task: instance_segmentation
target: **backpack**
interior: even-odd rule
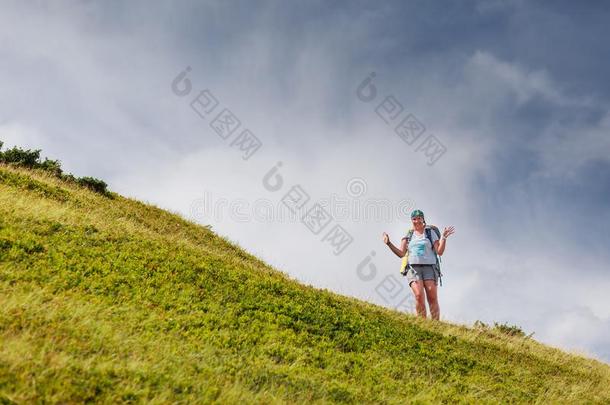
[[[434,269],[438,272],[440,284],[442,286],[441,260],[434,249],[434,245],[432,242],[432,232],[434,232],[439,240],[441,239],[441,234],[439,228],[433,225],[426,225],[424,230],[426,237],[430,242],[432,246],[432,251],[434,252],[436,259],[436,264],[433,265]],[[405,255],[402,260],[400,273],[404,276],[406,276],[408,269],[408,249]],[[407,241],[407,247],[409,243],[415,229],[410,229],[408,232],[406,237]]]

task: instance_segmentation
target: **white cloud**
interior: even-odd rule
[[[567,348],[584,354],[589,356],[593,356],[597,353],[602,355],[606,360],[610,359],[610,351],[607,346],[610,333],[610,318],[602,319],[594,315],[589,308],[582,306],[577,306],[559,313],[548,313],[548,319],[543,320],[546,325],[544,340],[558,347]]]
[[[466,68],[466,73],[472,83],[480,83],[479,91],[486,89],[493,89],[501,93],[514,95],[518,104],[522,104],[535,96],[541,96],[554,103],[561,104],[568,102],[556,88],[549,77],[547,72],[543,70],[528,70],[515,64],[501,61],[488,52],[481,51],[477,51],[470,60]]]

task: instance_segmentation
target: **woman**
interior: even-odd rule
[[[417,314],[426,319],[425,297],[427,299],[432,318],[436,320],[440,319],[440,309],[437,294],[438,275],[434,266],[436,262],[436,255],[442,256],[445,250],[447,238],[455,232],[453,226],[444,229],[440,240],[435,232],[429,232],[430,241],[425,232],[426,225],[424,215],[421,210],[414,210],[411,214],[413,229],[410,241],[407,236],[402,238],[400,250],[392,244],[387,233],[383,232],[383,241],[398,257],[403,258],[408,251],[408,270],[406,276],[415,298]]]

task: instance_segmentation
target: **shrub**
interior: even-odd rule
[[[5,162],[3,163],[13,164],[30,168],[37,168],[40,164],[40,154],[41,150],[24,150],[20,148],[14,147],[13,148],[1,153],[0,156],[0,161]]]
[[[493,329],[501,333],[511,336],[525,337],[526,335],[522,328],[516,325],[508,325],[507,323],[501,324],[494,322],[494,327]]]
[[[488,324],[478,320],[473,324],[473,328],[477,330],[487,331],[492,330],[504,334],[511,336],[525,337],[530,338],[534,333],[529,334],[531,335],[526,335],[522,328],[516,325],[510,325],[506,323],[501,324],[495,321],[492,329]]]
[[[16,147],[2,152],[3,141],[0,141],[0,163],[10,164],[33,169],[38,169],[43,170],[64,181],[74,183],[111,198],[112,194],[107,189],[107,185],[104,181],[91,177],[86,177],[78,178],[69,173],[64,174],[61,168],[61,162],[58,160],[52,160],[47,158],[43,161],[40,160],[40,149],[34,150],[26,150]]]
[[[51,173],[55,176],[57,177],[61,177],[62,172],[61,165],[60,161],[56,160],[51,160],[47,158],[45,158],[44,162],[40,163],[40,168]]]
[[[78,179],[73,175],[70,173],[66,173],[68,174],[63,174],[59,176],[63,181],[67,182],[76,183]]]
[[[94,191],[104,195],[108,194],[107,185],[104,181],[91,177],[83,177],[76,180],[77,184],[88,188]]]

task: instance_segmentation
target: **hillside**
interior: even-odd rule
[[[432,322],[298,283],[209,230],[158,208],[113,194],[103,195],[39,171],[0,166],[0,403],[60,402],[233,403],[359,403],[394,404],[409,402],[579,402],[610,403],[610,367],[597,361],[562,352],[523,337],[511,337],[497,331],[471,329],[442,322]]]

